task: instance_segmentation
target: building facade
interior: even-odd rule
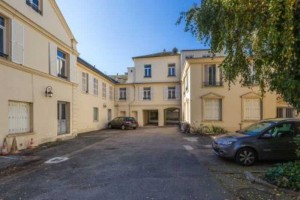
[[[194,124],[212,124],[224,127],[230,130],[235,130],[261,119],[277,117],[295,117],[297,112],[274,94],[268,93],[262,98],[257,87],[250,88],[233,85],[230,90],[222,78],[222,71],[218,67],[224,58],[225,54],[217,54],[213,59],[208,50],[184,50],[179,53],[175,47],[171,52],[164,51],[159,53],[142,56],[133,57],[134,67],[129,67],[126,75],[109,77],[81,58],[76,48],[77,42],[58,7],[55,0],[2,0],[0,4],[0,89],[1,93],[0,104],[0,142],[6,139],[10,148],[13,138],[17,139],[18,149],[27,148],[33,140],[36,145],[44,143],[71,138],[80,133],[103,129],[112,118],[120,116],[131,116],[136,118],[141,126],[153,125],[158,126],[172,125],[184,121]]]

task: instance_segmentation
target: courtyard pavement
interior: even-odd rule
[[[56,143],[43,145],[33,152],[27,152],[26,156],[40,158],[29,164],[10,170],[3,171],[0,176],[0,200],[7,200],[27,199],[34,200],[81,200],[85,199],[106,200],[141,200],[146,199],[160,200],[164,199],[177,200],[209,199],[213,200],[238,199],[293,199],[277,191],[272,191],[261,186],[255,186],[245,179],[244,173],[247,169],[253,173],[261,173],[275,163],[259,163],[254,167],[241,167],[231,161],[220,159],[214,155],[210,146],[211,141],[209,137],[190,136],[179,133],[176,127],[167,127],[165,128],[147,128],[123,131],[119,130],[106,130],[83,134],[72,140]]]

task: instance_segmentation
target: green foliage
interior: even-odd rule
[[[262,94],[268,90],[275,91],[282,96],[284,100],[300,110],[300,25],[300,1],[296,0],[273,0],[267,1],[255,0],[202,0],[200,4],[181,14],[178,23],[185,21],[185,31],[191,32],[195,36],[201,41],[210,46],[213,54],[225,50],[227,56],[221,66],[223,68],[225,81],[230,85],[239,80],[241,84],[247,86],[251,85],[254,81],[259,84]],[[251,73],[250,66],[254,66],[255,74]]]
[[[266,172],[265,177],[268,181],[280,187],[291,189],[298,191],[300,191],[300,161],[295,161],[297,162],[292,162],[280,164],[276,165],[276,167],[270,169]]]
[[[197,134],[215,135],[224,134],[228,132],[225,128],[217,126],[212,125],[210,126],[206,126],[202,124],[199,126],[192,126],[192,133]]]
[[[296,155],[297,153],[297,155],[300,160],[300,137],[295,137],[295,142],[297,146]]]

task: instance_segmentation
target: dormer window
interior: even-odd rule
[[[26,4],[33,8],[35,11],[41,14],[42,14],[42,3],[41,1],[43,0],[26,0]]]

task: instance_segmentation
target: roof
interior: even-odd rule
[[[110,75],[108,76],[119,83],[123,84],[124,82],[125,84],[128,79],[128,75]]]
[[[174,56],[180,55],[181,54],[177,52],[175,53],[171,51],[165,51],[157,53],[156,53],[145,55],[133,57],[132,59],[142,58],[146,58],[159,57]]]
[[[181,52],[190,51],[211,51],[211,49],[184,49],[186,50],[181,50]]]
[[[116,84],[117,82],[118,84],[118,82],[102,72],[86,61],[79,57],[77,59],[78,63],[82,64],[83,65],[89,69],[93,71],[103,77],[109,81],[110,81]]]

